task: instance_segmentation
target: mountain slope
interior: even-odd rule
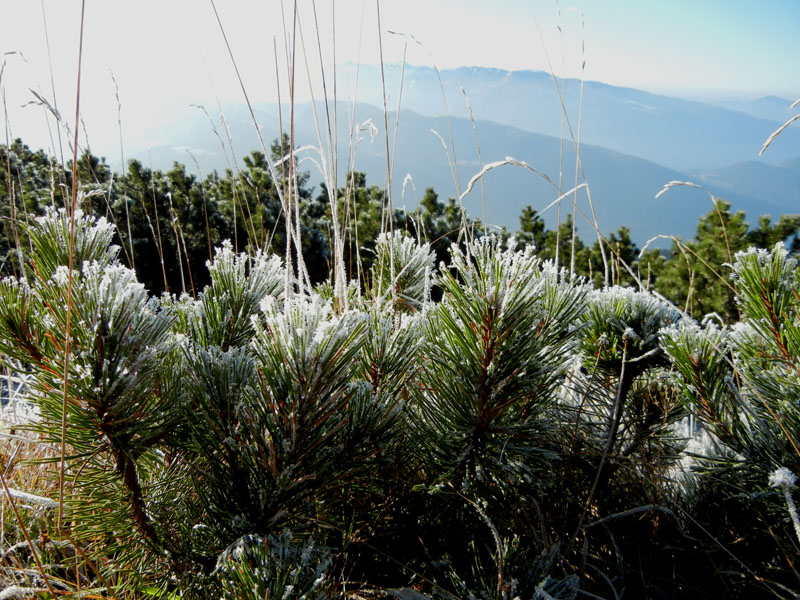
[[[719,103],[721,106],[744,113],[757,118],[771,120],[781,124],[788,120],[795,112],[789,109],[793,101],[791,100],[774,96],[766,96],[749,101],[724,101]]]
[[[643,158],[676,169],[716,169],[747,160],[759,160],[758,153],[764,141],[777,128],[774,121],[722,107],[593,82],[585,82],[583,88],[581,135],[582,141]],[[513,71],[468,67],[438,72],[430,68],[406,66],[402,90],[402,106],[428,116],[447,114],[468,118],[467,97],[475,118],[513,126],[531,132],[560,137],[562,127],[561,106],[555,82],[549,74],[538,71]],[[763,160],[775,165],[796,156],[800,150],[800,128],[791,128],[773,143]],[[377,68],[363,65],[358,68],[359,98],[364,102],[381,105],[380,73]],[[581,86],[577,79],[563,80],[563,96],[573,133],[577,136]],[[400,90],[400,67],[389,65],[386,70],[387,87],[390,95],[389,107],[396,105]],[[351,79],[355,78],[356,66],[350,65],[345,71]],[[446,98],[446,111],[442,93],[443,86]]]
[[[800,169],[793,169],[789,166],[778,167],[752,161],[748,161],[729,166],[721,169],[695,171],[690,174],[697,182],[710,185],[727,191],[745,195],[779,207],[784,212],[797,212],[800,208]],[[791,161],[786,162],[791,165]]]

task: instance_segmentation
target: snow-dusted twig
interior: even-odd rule
[[[9,487],[8,490],[9,494],[14,498],[25,502],[38,505],[47,508],[58,508],[58,502],[45,497],[43,497],[18,490]]]
[[[792,520],[798,541],[800,541],[800,517],[798,514],[797,508],[790,491],[795,488],[797,479],[793,472],[787,468],[782,467],[770,473],[769,482],[769,486],[778,488],[783,492],[789,514]]]

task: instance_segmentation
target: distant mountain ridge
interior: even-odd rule
[[[800,128],[790,128],[776,140],[762,159],[757,156],[765,140],[777,127],[774,119],[779,110],[787,111],[791,102],[773,98],[750,104],[749,112],[740,104],[730,107],[680,99],[592,81],[583,82],[582,117],[578,119],[581,102],[581,82],[575,79],[555,80],[549,73],[538,71],[511,71],[473,67],[441,70],[406,65],[402,84],[402,106],[426,116],[445,115],[442,87],[446,98],[446,112],[453,116],[469,118],[468,101],[475,119],[492,121],[536,133],[560,137],[562,128],[562,113],[557,84],[562,85],[562,93],[573,132],[577,138],[579,121],[581,141],[637,156],[677,170],[722,168],[738,162],[754,160],[776,165],[800,155]],[[343,70],[353,79],[358,68],[358,98],[364,102],[381,106],[381,74],[377,67],[348,65]],[[395,108],[400,92],[400,65],[386,65],[385,72],[391,107]]]
[[[762,119],[770,120],[781,124],[785,122],[794,114],[790,107],[794,101],[776,96],[765,96],[749,101],[734,101],[730,100],[719,102],[720,106],[734,110]]]

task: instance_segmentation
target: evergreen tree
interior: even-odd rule
[[[68,192],[66,172],[55,161],[40,150],[33,153],[21,140],[15,139],[9,147],[0,144],[0,228],[0,274],[19,274],[29,245],[22,231],[22,225],[29,222],[32,215],[41,214],[46,206],[65,206]]]
[[[117,229],[123,246],[132,249],[131,265],[135,267],[146,287],[154,293],[191,291],[184,253],[175,230],[176,224],[172,217],[169,180],[161,171],[148,169],[137,160],[130,160],[128,166],[128,172],[116,183],[115,190],[119,197],[117,214],[121,214],[117,222],[124,222],[126,227]],[[183,171],[179,165],[174,170]]]
[[[656,279],[656,288],[663,294],[691,315],[700,318],[707,314],[716,313],[728,323],[738,319],[739,312],[735,302],[735,282],[730,279],[730,267],[733,263],[736,253],[753,245],[782,241],[795,235],[800,227],[800,217],[790,216],[781,218],[777,224],[771,226],[769,218],[760,218],[758,230],[749,231],[744,212],[732,213],[730,204],[722,200],[715,200],[715,207],[700,219],[694,239],[683,242],[678,240],[673,242],[670,260],[666,263]],[[791,247],[797,248],[798,243],[795,237]]]
[[[337,209],[340,220],[339,224],[344,243],[344,261],[347,278],[364,281],[371,269],[375,253],[375,241],[382,230],[385,206],[385,191],[376,185],[367,186],[366,173],[356,171],[347,174],[345,186],[339,188],[337,195]],[[323,182],[317,201],[318,205],[326,204],[326,219],[332,219],[328,198],[327,188]],[[332,232],[328,231],[328,239],[332,239]]]
[[[407,220],[403,224],[411,234],[423,242],[429,243],[436,256],[436,264],[449,261],[449,249],[452,244],[462,242],[462,224],[464,220],[461,211],[454,198],[449,198],[447,203],[440,202],[438,195],[432,187],[427,187],[420,205],[420,209],[409,214]],[[480,234],[480,223],[467,219],[469,230],[475,234]]]
[[[532,245],[538,250],[543,250],[545,246],[546,238],[545,226],[544,222],[536,211],[529,204],[523,210],[520,216],[520,227],[516,237],[521,248]]]
[[[786,242],[789,250],[792,254],[796,254],[800,249],[800,237],[798,237],[798,231],[800,231],[800,215],[781,215],[777,223],[773,225],[770,216],[763,215],[759,217],[757,229],[751,229],[747,234],[747,245],[765,249],[771,249],[779,242]]]
[[[569,212],[557,230],[547,230],[545,234],[545,241],[544,246],[538,253],[540,258],[557,262],[557,266],[569,268],[574,264],[575,274],[588,277],[591,273],[591,253],[582,240],[578,237],[574,227],[572,216]]]
[[[635,271],[635,264],[638,258],[638,249],[631,239],[629,227],[621,226],[618,231],[609,235],[607,239],[609,271],[609,283],[612,285],[630,285],[634,284],[634,279],[627,269],[630,268]],[[599,241],[594,244],[599,246]],[[598,263],[602,266],[602,260]]]
[[[631,239],[629,227],[621,226],[617,231],[610,234],[604,243],[606,248],[606,257],[609,273],[609,285],[638,287],[637,277],[644,289],[653,289],[656,278],[666,260],[660,250],[654,249],[647,251],[640,257],[640,250]],[[591,251],[590,266],[595,287],[602,287],[605,283],[605,269],[598,241],[594,243]]]

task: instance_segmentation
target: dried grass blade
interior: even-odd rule
[[[800,119],[800,113],[795,115],[787,121],[767,138],[767,139],[759,152],[760,157],[776,138],[779,135],[789,126],[794,122]],[[800,101],[799,98],[791,107],[795,107]]]
[[[658,199],[671,188],[681,186],[694,188],[698,189],[702,189],[702,187],[698,185],[688,181],[684,182],[675,180],[669,182],[655,195],[654,199]]]
[[[72,197],[70,212],[70,226],[68,280],[65,334],[62,411],[59,471],[59,492],[57,525],[60,532],[63,527],[64,479],[66,446],[66,429],[68,394],[68,384],[70,357],[72,297],[74,262],[75,222],[75,210],[77,203],[78,181],[78,138],[80,111],[80,88],[85,16],[85,0],[82,0],[80,26],[76,92],[76,117],[73,152]]]

